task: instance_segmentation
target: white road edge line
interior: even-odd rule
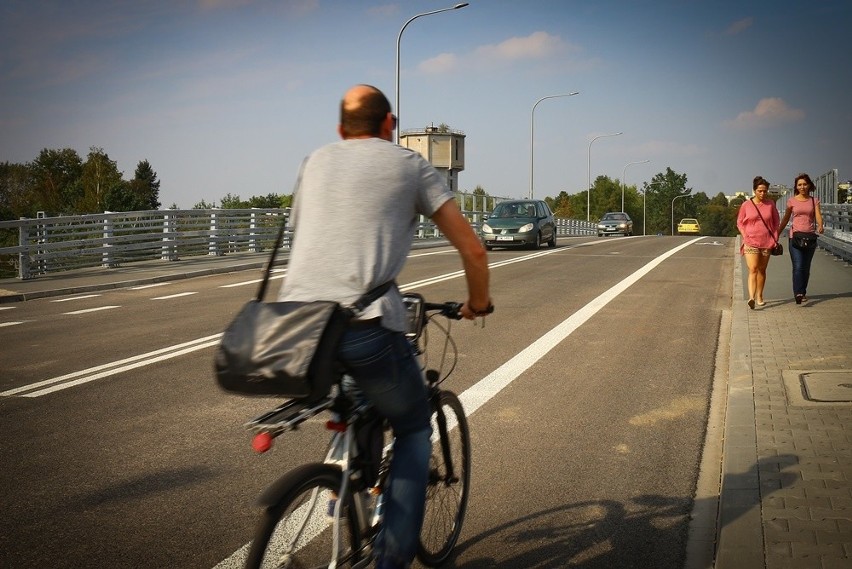
[[[197,294],[197,292],[183,292],[165,296],[151,298],[151,300],[166,300],[183,297]]]
[[[85,309],[63,313],[65,315],[77,315],[111,309],[119,308],[119,306],[113,305],[108,305],[106,306],[97,307],[95,308]]]
[[[167,347],[114,362],[93,367],[24,386],[0,392],[0,396],[8,396],[15,395],[29,391],[36,390],[47,385],[52,385],[67,380],[100,372],[107,369],[114,368],[113,374],[124,370],[124,365],[134,362],[154,357],[177,350],[181,350],[188,347],[212,341],[217,341],[223,335],[220,333],[176,345]]]
[[[670,250],[647,264],[594,299],[581,309],[573,314],[494,371],[463,392],[459,397],[468,418],[487,402],[560,343],[602,308],[665,260],[686,247],[699,240],[699,237]],[[216,565],[213,569],[237,569],[244,566],[250,544],[244,545],[230,556]]]
[[[99,294],[89,294],[85,295],[75,296],[54,300],[51,300],[51,302],[56,303],[85,299],[98,297],[102,295]]]

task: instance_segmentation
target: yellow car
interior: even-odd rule
[[[679,235],[686,234],[700,234],[700,226],[697,219],[691,218],[684,218],[678,223],[677,228],[677,232]]]

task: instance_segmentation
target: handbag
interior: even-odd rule
[[[341,373],[337,359],[337,351],[342,335],[353,318],[371,303],[390,289],[394,281],[387,282],[362,295],[350,308],[333,301],[301,301],[263,302],[276,254],[281,245],[284,229],[283,223],[274,247],[264,269],[264,275],[256,297],[243,307],[224,332],[215,355],[215,375],[219,386],[226,391],[243,395],[276,396],[313,400],[326,395]]]
[[[793,232],[791,242],[792,246],[801,250],[812,250],[816,248],[818,236],[816,232],[810,231],[812,232]],[[811,199],[813,203],[814,199],[812,195]],[[815,203],[814,205],[814,211],[815,209]]]
[[[774,236],[768,225],[763,218],[759,210],[753,200],[749,200],[753,205],[758,215],[765,226],[768,232],[773,238],[775,245],[771,248],[770,253],[773,256],[780,256],[784,253],[783,246]]]
[[[794,248],[802,250],[812,250],[816,248],[818,236],[815,232],[793,232],[791,244]]]

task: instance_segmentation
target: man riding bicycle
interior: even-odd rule
[[[491,305],[486,252],[438,171],[417,153],[392,143],[396,120],[385,94],[370,85],[356,85],[347,91],[341,102],[338,132],[342,140],[319,148],[303,161],[295,187],[290,223],[294,230],[287,275],[278,298],[283,301],[333,300],[347,306],[367,291],[397,278],[409,253],[419,215],[429,216],[460,254],[469,294],[460,314],[469,320],[485,313]],[[345,333],[337,356],[364,395],[389,422],[395,436],[383,528],[375,543],[377,568],[407,567],[414,558],[422,520],[431,443],[430,409],[420,367],[404,334],[406,313],[398,287],[394,286],[366,309]]]

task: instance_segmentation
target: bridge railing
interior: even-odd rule
[[[161,259],[171,261],[193,256],[264,251],[273,245],[279,227],[289,214],[289,209],[218,209],[158,210],[31,218],[0,222],[0,236],[5,233],[4,242],[14,242],[13,235],[17,234],[17,246],[0,247],[0,276],[28,279],[54,272],[91,267],[117,267],[136,261]],[[472,209],[462,209],[475,231],[479,231],[485,213],[493,209],[494,203],[484,200],[465,203],[461,194],[458,202]],[[440,230],[427,218],[421,217],[415,232],[415,239],[441,239]],[[572,220],[559,220],[559,235],[584,235],[583,222]],[[286,231],[283,246],[289,249],[290,233]]]
[[[852,262],[852,204],[822,204],[820,208],[824,223],[824,234],[819,236],[818,245],[827,251],[848,262]]]
[[[187,257],[242,252],[260,252],[272,246],[280,223],[289,215],[289,209],[194,209],[190,210],[159,210],[128,212],[108,212],[101,214],[31,218],[0,222],[0,236],[10,237],[17,234],[17,246],[0,247],[0,276],[16,276],[22,280],[54,272],[90,267],[116,267],[136,261],[160,259],[172,261]],[[852,261],[852,204],[829,204],[822,206],[826,230],[818,242],[824,249],[848,261]],[[485,213],[492,211],[495,201],[464,202],[460,194],[459,200],[463,210],[475,231],[479,232]],[[557,232],[559,236],[596,234],[595,224],[580,220],[557,218]],[[415,233],[415,239],[434,239],[443,237],[429,218],[421,218]],[[290,236],[287,232],[282,247],[289,248]]]

